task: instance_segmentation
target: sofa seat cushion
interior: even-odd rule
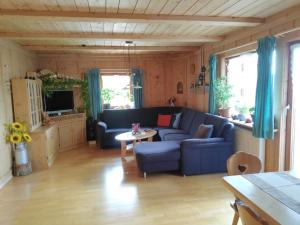
[[[134,150],[136,155],[137,160],[141,163],[163,162],[164,161],[175,161],[180,159],[180,142],[174,141],[165,141],[163,142],[147,142],[136,145]]]
[[[158,132],[161,139],[163,140],[164,136],[170,134],[183,134],[187,133],[183,130],[179,129],[170,129],[167,128],[163,129],[159,129]]]
[[[165,141],[181,141],[186,139],[190,139],[194,137],[193,136],[189,134],[179,133],[175,134],[177,133],[173,134],[168,134],[164,136],[162,140]]]

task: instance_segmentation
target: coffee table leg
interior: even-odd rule
[[[126,155],[126,147],[127,149],[126,141],[121,141],[121,156],[123,159]]]

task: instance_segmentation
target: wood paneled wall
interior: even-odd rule
[[[259,26],[252,28],[245,28],[229,34],[224,41],[213,44],[206,45],[204,46],[205,52],[205,62],[208,62],[208,58],[211,53],[215,53],[221,56],[224,55],[228,56],[249,51],[249,49],[256,49],[256,45],[257,39],[270,35],[274,35],[279,38],[280,46],[280,52],[286,52],[288,42],[292,40],[300,40],[300,16],[299,12],[300,6],[296,6],[267,18],[265,23]],[[266,141],[265,152],[265,171],[272,171],[283,170],[285,158],[284,154],[285,138],[285,126],[286,120],[284,112],[282,109],[286,104],[286,93],[284,93],[287,89],[287,75],[288,69],[286,65],[288,61],[287,54],[277,54],[277,61],[286,64],[283,66],[277,66],[276,74],[278,83],[276,85],[276,91],[283,92],[275,96],[281,99],[275,99],[277,105],[275,115],[276,115],[278,131],[275,136],[275,139]]]
[[[178,55],[171,54],[161,55],[136,55],[131,58],[131,67],[141,67],[144,71],[144,98],[145,106],[159,106],[168,105],[168,100],[171,96],[175,96],[177,100],[176,104],[182,106],[188,106],[193,108],[204,109],[206,99],[199,96],[204,94],[197,94],[190,91],[190,83],[198,76],[200,69],[200,54],[196,53],[192,54]],[[117,56],[111,55],[73,54],[38,54],[38,65],[39,69],[49,69],[56,72],[80,78],[91,68],[97,67],[101,69],[124,69],[128,68],[128,60],[127,56],[121,55]],[[183,94],[177,94],[177,82],[181,82],[183,82],[184,89]],[[192,63],[195,64],[195,72],[191,72],[190,68]]]
[[[12,78],[16,78],[25,77],[27,71],[35,71],[37,67],[35,55],[24,50],[19,46],[11,42],[2,40],[0,38],[0,63],[1,67],[0,74],[0,188],[7,181],[11,178],[11,146],[5,142],[5,131],[4,124],[8,123],[13,121],[13,116],[11,94],[10,81]]]

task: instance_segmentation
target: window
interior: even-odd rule
[[[257,77],[257,63],[258,57],[257,53],[246,53],[248,54],[241,55],[237,57],[226,59],[226,63],[227,81],[232,86],[233,96],[230,103],[231,109],[231,113],[235,115],[239,113],[249,115],[249,109],[255,106],[256,87]]]
[[[133,108],[133,99],[131,91],[131,80],[129,75],[103,75],[101,76],[102,80],[102,91],[101,89],[104,108],[119,109]]]

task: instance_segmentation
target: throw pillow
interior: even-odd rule
[[[158,115],[157,126],[160,127],[169,127],[171,122],[172,115],[164,115],[160,114]]]
[[[181,113],[176,113],[178,114],[173,114],[172,118],[171,127],[177,129],[179,128],[180,121],[181,117]]]
[[[213,131],[214,126],[213,125],[209,125],[201,124],[198,128],[194,135],[195,138],[211,138]]]

